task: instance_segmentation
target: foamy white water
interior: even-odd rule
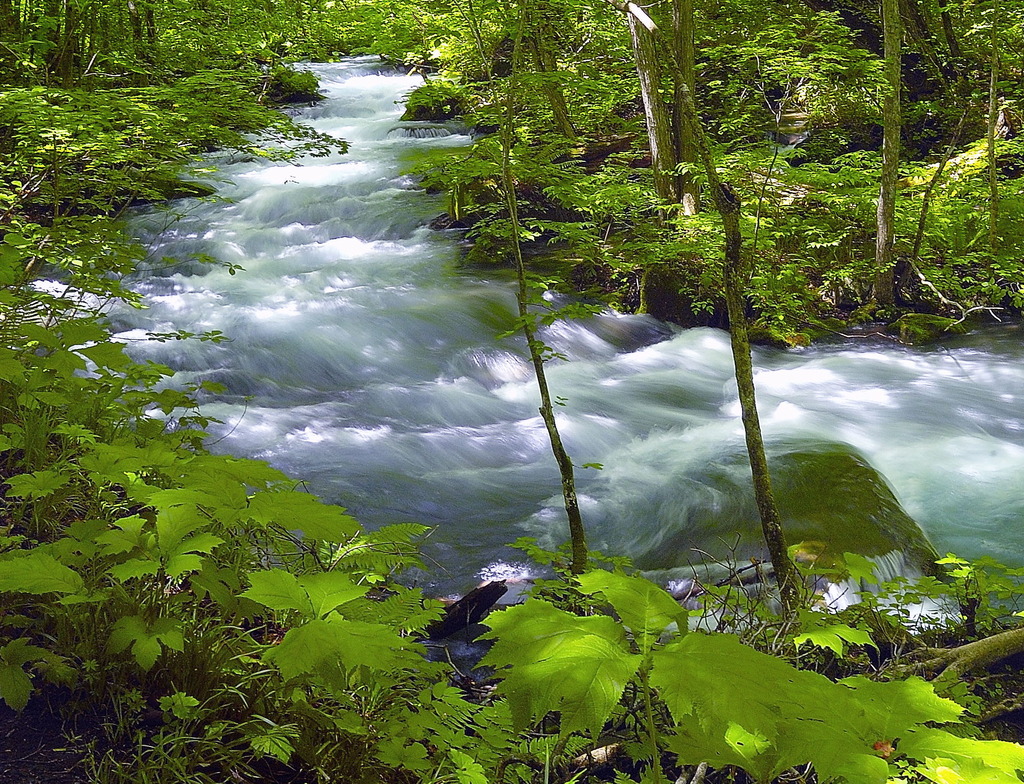
[[[221,330],[233,339],[229,344],[132,344],[135,355],[170,364],[179,384],[202,379],[223,382],[228,392],[204,401],[203,411],[224,421],[214,432],[214,449],[270,460],[371,526],[406,520],[437,526],[427,553],[440,566],[433,578],[444,588],[464,588],[485,568],[496,574],[517,559],[503,545],[526,533],[553,544],[565,537],[557,474],[537,411],[536,393],[521,341],[497,338],[513,321],[514,303],[507,279],[459,268],[455,239],[424,227],[444,206],[403,173],[411,163],[439,148],[457,148],[469,142],[457,127],[400,122],[401,100],[421,79],[389,72],[369,57],[315,67],[328,99],[299,113],[304,122],[352,142],[350,154],[294,163],[224,162],[223,202],[187,201],[139,217],[134,225],[157,259],[202,253],[245,268],[237,274],[187,261],[136,281],[150,308],[113,314],[122,331]],[[1024,544],[1024,358],[1020,327],[1007,327],[923,351],[876,343],[756,353],[759,398],[769,451],[777,458],[784,504],[807,530],[876,528],[893,515],[886,484],[939,549],[1021,563]],[[603,470],[579,468],[580,496],[595,548],[635,556],[647,569],[670,570],[702,557],[693,549],[746,556],[759,549],[726,335],[710,329],[678,331],[647,317],[606,314],[584,322],[556,323],[544,337],[570,360],[550,366],[550,383],[566,401],[558,419],[575,464],[601,463]]]

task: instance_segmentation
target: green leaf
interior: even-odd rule
[[[845,651],[845,643],[876,646],[868,633],[862,630],[855,629],[845,624],[830,624],[794,637],[794,642],[798,647],[808,642],[816,647],[827,648],[833,651],[838,656],[842,656]]]
[[[165,570],[168,576],[176,579],[187,573],[197,572],[202,569],[204,559],[199,555],[192,553],[186,553],[173,556],[166,561],[165,566]]]
[[[714,765],[736,764],[746,769],[756,778],[768,780],[793,766],[813,762],[822,780],[842,776],[862,784],[885,784],[889,766],[876,755],[871,744],[882,737],[877,722],[872,723],[853,697],[852,690],[815,673],[798,670],[785,662],[742,645],[734,636],[692,634],[653,651],[651,681],[677,723],[676,735],[669,744],[685,765],[706,761]],[[741,750],[736,743],[736,730],[730,726],[740,720],[744,732],[762,739]],[[753,757],[746,754],[750,749],[760,749]]]
[[[113,524],[115,527],[96,536],[95,541],[102,545],[103,552],[109,555],[115,555],[131,552],[137,548],[145,551],[151,548],[154,537],[142,530],[148,525],[148,521],[139,516],[130,516],[118,520]]]
[[[456,766],[456,774],[459,784],[491,784],[484,768],[469,755],[456,749],[448,749],[448,756]]]
[[[78,353],[88,358],[99,367],[119,371],[124,369],[132,364],[132,360],[124,353],[124,345],[110,341],[103,341],[87,348],[77,349]]]
[[[499,672],[505,678],[499,689],[507,696],[516,726],[522,728],[552,711],[561,711],[561,730],[563,734],[579,730],[596,734],[619,701],[627,683],[634,677],[644,658],[629,652],[623,629],[610,618],[603,616],[579,617],[558,609],[543,601],[532,599],[523,604],[488,616],[486,623],[492,629],[482,637],[497,640],[481,663],[490,666],[510,668]]]
[[[731,747],[742,757],[747,760],[753,760],[756,756],[769,748],[770,744],[766,737],[758,733],[751,733],[735,722],[729,722],[724,738],[727,744]]]
[[[669,624],[676,623],[681,631],[686,631],[687,612],[666,591],[643,577],[626,575],[600,570],[594,570],[579,576],[580,590],[586,594],[601,594],[611,605],[625,626],[631,630],[643,651],[647,651]]]
[[[83,589],[84,581],[78,573],[59,562],[50,555],[32,550],[28,555],[21,557],[10,557],[0,561],[0,591],[39,594],[54,592],[65,593],[76,593]]]
[[[346,689],[349,683],[349,673],[354,669],[364,667],[371,672],[385,672],[420,664],[419,653],[421,646],[397,635],[391,628],[381,624],[350,621],[334,615],[322,620],[314,620],[288,631],[282,642],[265,653],[264,658],[279,669],[285,679],[311,675],[333,689]]]
[[[356,586],[346,574],[335,572],[324,572],[304,576],[299,579],[299,583],[308,596],[315,617],[322,617],[343,604],[365,595],[368,590],[368,586]]]
[[[258,757],[269,756],[276,758],[281,762],[287,764],[295,751],[293,740],[298,737],[298,732],[292,728],[285,729],[275,725],[260,733],[247,735],[248,742],[252,750],[256,753]]]
[[[12,710],[20,712],[26,706],[33,689],[31,678],[22,667],[28,663],[47,659],[50,655],[45,649],[29,644],[28,638],[18,638],[0,648],[0,696]]]
[[[159,573],[160,563],[155,560],[147,558],[134,558],[111,567],[107,570],[110,575],[120,582],[147,576],[154,576]]]
[[[955,763],[954,768],[969,769],[979,765],[1000,771],[1008,776],[1007,782],[1015,781],[1018,773],[1024,773],[1024,747],[1019,744],[993,740],[978,740],[959,737],[938,729],[920,727],[901,736],[897,749],[900,755],[923,762],[930,759],[943,759]],[[971,783],[979,779],[967,778]]]
[[[497,667],[531,663],[555,654],[559,648],[569,642],[566,631],[571,630],[605,638],[616,642],[626,649],[626,637],[620,625],[607,616],[579,617],[558,609],[544,601],[531,599],[526,602],[489,615],[484,623],[492,629],[480,637],[496,640],[481,663]]]
[[[857,553],[845,552],[841,558],[849,574],[849,578],[856,581],[862,581],[869,584],[879,584],[880,582],[875,572],[876,568],[876,564],[867,557]]]
[[[305,614],[312,614],[312,609],[308,595],[301,587],[297,578],[288,571],[277,569],[253,572],[250,576],[251,587],[240,595],[279,612],[290,610],[297,610]]]
[[[865,721],[877,736],[874,740],[890,739],[903,736],[908,729],[926,722],[944,723],[957,721],[965,709],[951,700],[936,695],[933,685],[917,676],[898,681],[886,682],[873,681],[863,676],[855,676],[839,681],[838,685],[854,690],[853,697],[859,709],[865,712]]]
[[[7,491],[8,495],[30,499],[46,498],[68,483],[71,479],[71,474],[50,470],[42,470],[31,473],[12,476],[6,480],[9,487]]]
[[[179,621],[171,618],[159,618],[150,626],[141,616],[126,616],[118,620],[114,625],[108,640],[108,649],[113,653],[118,653],[130,647],[137,662],[145,671],[150,670],[157,661],[163,646],[176,651],[182,651],[184,647],[184,640]]]
[[[248,513],[253,520],[263,525],[275,524],[289,530],[300,530],[308,537],[328,542],[337,543],[345,542],[359,531],[359,524],[339,507],[326,505],[310,494],[294,491],[261,491],[250,497]]]
[[[24,709],[27,704],[33,688],[31,679],[20,666],[0,662],[0,696],[11,709],[19,712]]]
[[[169,713],[179,719],[185,720],[193,718],[197,715],[196,709],[201,704],[198,699],[183,692],[176,692],[173,694],[163,696],[159,698],[160,709],[165,713]]]

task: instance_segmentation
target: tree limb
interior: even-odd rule
[[[960,678],[969,671],[986,668],[998,663],[1016,654],[1024,653],[1024,626],[1020,627],[950,649],[924,649],[919,655],[930,657],[911,666],[913,670],[931,672],[952,678]]]

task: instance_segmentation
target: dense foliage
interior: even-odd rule
[[[427,181],[452,193],[452,218],[471,228],[477,259],[510,257],[510,218],[522,214],[517,240],[554,245],[574,285],[687,323],[721,321],[721,230],[716,219],[665,198],[647,159],[649,140],[629,29],[617,7],[534,0],[514,9],[486,0],[415,4],[401,0],[250,2],[111,0],[61,3],[0,0],[0,166],[0,479],[0,699],[16,711],[43,697],[89,732],[88,778],[99,782],[345,781],[433,782],[668,781],[1018,782],[1024,769],[1022,746],[989,737],[992,723],[1020,709],[1014,674],[967,684],[959,678],[1018,649],[1022,571],[947,557],[943,577],[862,590],[862,602],[836,614],[811,589],[825,581],[858,589],[874,579],[866,560],[851,554],[803,566],[808,588],[800,614],[782,621],[766,596],[742,591],[740,573],[707,590],[691,610],[613,558],[576,577],[561,554],[522,545],[555,572],[525,603],[488,617],[492,679],[477,683],[428,658],[427,632],[443,608],[397,578],[417,561],[418,524],[369,531],[263,463],[204,452],[205,418],[188,390],[168,389],[165,367],[133,364],[103,327],[102,306],[140,257],[115,220],[127,207],[181,195],[211,195],[182,174],[215,147],[243,155],[319,154],[345,144],[296,127],[264,104],[271,98],[315,99],[316,86],[285,59],[371,52],[417,67],[442,69],[410,100],[410,116],[433,120],[463,114],[482,132],[505,126],[426,172]],[[796,343],[836,320],[902,316],[902,337],[960,322],[975,308],[1020,313],[1024,275],[1018,238],[1024,228],[1019,115],[1022,30],[1019,4],[907,4],[902,186],[897,207],[896,302],[879,314],[871,287],[882,80],[877,12],[872,5],[697,5],[695,93],[723,175],[743,202],[742,225],[752,260],[748,305],[766,334]],[[679,76],[667,62],[651,83],[666,96]],[[519,23],[529,25],[525,64],[512,56]],[[671,176],[702,184],[698,166],[682,160]],[[221,334],[154,336],[154,340],[220,340]],[[672,28],[670,8],[653,7],[659,26]],[[503,116],[515,92],[514,128]]]

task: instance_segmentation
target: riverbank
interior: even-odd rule
[[[873,168],[881,136],[873,140],[863,127],[836,127],[834,119],[815,115],[817,124],[805,127],[792,144],[776,145],[770,140],[756,143],[749,128],[743,144],[719,161],[742,204],[743,230],[753,266],[747,292],[752,335],[759,343],[798,347],[869,328],[908,345],[923,345],[983,324],[1019,319],[1022,311],[1019,246],[1008,240],[996,257],[972,241],[944,234],[958,221],[970,223],[970,187],[981,188],[986,142],[949,135],[932,138],[929,147],[915,151],[898,186],[902,205],[893,302],[880,307],[872,295],[872,256],[877,177]],[[714,214],[686,215],[679,204],[658,204],[643,113],[635,100],[618,105],[586,132],[556,132],[553,127],[535,127],[546,110],[536,96],[523,99],[515,175],[528,248],[546,260],[544,275],[565,291],[584,295],[628,313],[645,313],[684,327],[726,327],[720,265],[721,230]],[[422,168],[427,186],[449,193],[448,211],[434,225],[464,229],[471,241],[466,260],[473,264],[506,264],[500,248],[507,233],[494,160],[494,117],[509,86],[507,81],[474,81],[443,73],[413,94],[408,115],[437,122],[461,118],[480,132],[473,149]],[[998,176],[1011,202],[1020,188],[1019,122],[1011,112],[999,127]],[[1000,234],[1015,236],[1016,212],[1002,212]],[[908,125],[905,134],[912,138],[921,130]]]

